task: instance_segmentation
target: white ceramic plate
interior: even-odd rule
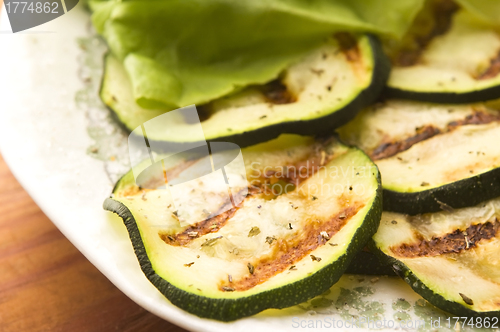
[[[312,330],[331,329],[332,321],[340,331],[346,329],[345,322],[340,328],[340,321],[352,317],[361,329],[361,320],[371,320],[372,324],[363,327],[376,327],[380,330],[400,329],[400,322],[410,319],[413,326],[417,320],[425,321],[425,331],[430,327],[430,320],[445,316],[424,302],[399,278],[352,276],[345,276],[332,288],[330,293],[307,303],[284,310],[268,310],[255,316],[228,323],[198,318],[179,309],[166,300],[145,277],[140,269],[124,226],[119,218],[102,209],[102,202],[110,194],[114,181],[127,170],[126,135],[109,117],[109,113],[98,100],[97,92],[102,66],[103,44],[92,31],[88,14],[80,5],[69,13],[53,21],[22,33],[12,34],[4,11],[0,20],[0,146],[3,156],[16,177],[46,214],[65,235],[104,275],[133,300],[154,314],[192,331],[283,331]],[[385,328],[374,322],[386,319]],[[403,325],[403,330],[415,330]]]

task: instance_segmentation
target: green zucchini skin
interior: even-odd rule
[[[362,250],[355,255],[351,263],[347,268],[345,273],[349,274],[370,275],[376,276],[379,275],[393,276],[397,276],[392,267],[392,266],[381,261],[378,256],[369,251]]]
[[[419,279],[403,264],[395,259],[393,266],[394,271],[410,285],[413,290],[419,294],[430,303],[437,307],[442,309],[456,316],[465,317],[500,317],[500,312],[496,311],[484,312],[480,313],[467,308],[460,304],[452,301],[447,300],[439,294],[435,293],[430,289]]]
[[[454,182],[435,188],[419,192],[407,193],[393,191],[388,189],[384,189],[383,202],[384,210],[412,215],[425,213],[443,211],[442,202],[450,207],[455,209],[473,206],[496,197],[500,196],[500,167],[481,174]]]
[[[414,291],[420,295],[431,304],[456,316],[461,317],[500,317],[500,311],[478,312],[474,311],[456,302],[446,300],[443,296],[434,292],[430,289],[418,278],[415,275],[409,268],[400,261],[392,257],[386,255],[379,249],[377,247],[373,240],[371,240],[368,245],[373,252],[384,262],[393,268],[395,274],[402,278]]]
[[[383,90],[390,74],[391,65],[388,58],[383,51],[382,46],[378,38],[373,35],[367,35],[372,51],[374,67],[370,84],[348,104],[342,108],[337,110],[330,114],[323,117],[311,120],[302,120],[282,122],[241,133],[229,135],[224,135],[214,138],[207,138],[207,142],[232,142],[243,148],[249,146],[276,138],[283,133],[289,133],[303,135],[318,135],[320,136],[330,134],[332,130],[345,124],[354,118],[360,110],[376,101]],[[106,106],[123,129],[129,132],[134,129],[129,127],[119,119],[114,109],[108,105]],[[103,74],[99,95],[102,96],[104,84],[104,76]],[[179,144],[183,143],[169,142],[169,146]]]
[[[407,90],[403,90],[398,88],[387,86],[384,90],[382,94],[385,98],[403,99],[426,102],[449,104],[464,104],[492,100],[496,99],[500,97],[500,85],[480,90],[459,93],[451,92],[420,92]]]
[[[104,209],[115,213],[122,218],[127,229],[142,271],[152,284],[175,305],[199,317],[208,318],[224,321],[231,321],[258,313],[266,309],[273,308],[279,309],[289,307],[306,301],[324,292],[340,279],[345,270],[351,262],[355,253],[363,249],[369,239],[375,234],[380,221],[382,210],[382,197],[380,174],[377,179],[379,185],[373,205],[365,217],[364,226],[358,229],[345,253],[338,260],[305,279],[245,298],[233,299],[217,299],[196,295],[177,288],[156,274],[148,257],[134,217],[128,208],[121,203],[110,198],[105,199],[103,206]]]

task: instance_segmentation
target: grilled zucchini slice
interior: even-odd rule
[[[457,316],[481,316],[500,317],[500,197],[472,207],[465,208],[449,212],[445,211],[415,216],[410,216],[396,213],[384,212],[380,226],[373,239],[373,247],[384,255],[387,262],[393,265],[394,270],[418,293],[435,306]]]
[[[181,224],[169,191],[160,189],[142,189],[135,184],[133,172],[129,172],[117,183],[112,196],[103,203],[105,209],[116,213],[123,218],[142,269],[148,279],[175,305],[195,315],[225,321],[230,321],[257,313],[268,308],[283,308],[300,303],[324,292],[338,280],[349,264],[354,254],[363,248],[377,229],[381,213],[381,197],[380,180],[377,168],[361,150],[343,145],[336,139],[322,140],[290,135],[286,136],[242,150],[247,177],[248,193],[240,205],[218,215],[209,212],[220,210],[227,202],[217,199],[228,188],[217,186],[204,177],[188,182],[187,192],[200,197],[200,190],[205,200],[187,199],[193,210],[208,211],[203,220],[185,226]],[[205,159],[189,160],[180,159],[175,169],[190,169]],[[177,172],[174,168],[165,170],[169,181],[175,180]],[[143,183],[162,185],[162,179],[143,180]],[[287,191],[278,192],[280,187]]]
[[[375,37],[366,35],[357,36],[341,33],[313,51],[302,60],[288,68],[279,79],[264,85],[248,86],[237,93],[214,101],[206,105],[197,105],[206,140],[232,142],[242,147],[266,141],[277,137],[282,133],[291,133],[307,135],[315,135],[327,132],[346,123],[354,117],[359,110],[373,102],[383,88],[389,75],[390,65]],[[133,99],[131,86],[123,66],[112,54],[105,57],[105,69],[100,94],[102,100],[115,114],[128,130],[133,130],[145,122],[165,112],[167,110],[146,110],[137,105]],[[183,142],[197,137],[187,134],[197,126],[180,116],[172,124],[177,130],[175,132],[162,129],[148,132],[148,139],[156,141]]]
[[[388,97],[408,99],[439,103],[469,103],[500,98],[500,32],[499,27],[484,22],[465,10],[460,8],[450,0],[428,2],[427,7],[417,17],[413,26],[401,42],[388,44],[388,52],[392,60],[393,68],[389,78],[386,93]]]
[[[372,158],[379,168],[383,178],[384,198],[384,210],[412,214],[435,212],[444,209],[468,207],[500,195],[500,144],[500,112],[492,107],[484,105],[447,105],[427,104],[408,101],[389,100],[364,110],[358,115],[355,120],[340,129],[341,136],[345,141],[358,146]]]

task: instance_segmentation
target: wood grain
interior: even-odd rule
[[[15,179],[0,155],[0,332],[44,331],[65,332],[93,331],[97,332],[120,331],[160,331],[179,332],[184,330],[153,315],[137,305],[129,299],[108,281],[57,229],[32,200]]]

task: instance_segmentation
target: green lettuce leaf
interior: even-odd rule
[[[478,17],[484,20],[496,25],[500,25],[500,1],[496,0],[456,0],[461,6]]]
[[[201,104],[236,91],[247,85],[265,83],[277,77],[289,64],[298,59],[336,31],[344,30],[368,32],[398,37],[403,34],[422,5],[423,0],[131,0],[113,0],[109,1],[91,0],[89,4],[93,12],[92,20],[97,30],[106,40],[111,50],[123,63],[131,81],[136,102],[144,108],[158,108],[168,110],[192,104]]]

